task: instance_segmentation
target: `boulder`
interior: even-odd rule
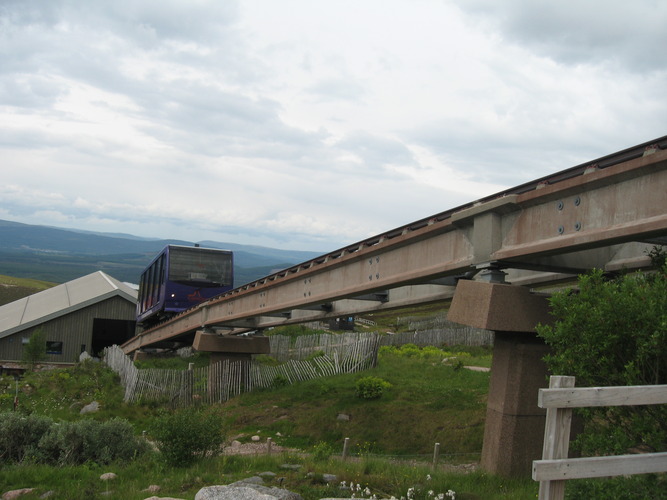
[[[86,405],[80,410],[80,414],[84,414],[88,413],[97,412],[99,409],[100,404],[96,401],[94,401]]]
[[[280,488],[263,486],[259,484],[254,484],[244,480],[226,485],[221,485],[205,487],[198,491],[195,496],[195,500],[304,500],[299,494]]]
[[[12,490],[7,492],[2,495],[2,500],[12,500],[17,498],[23,495],[29,494],[29,493],[33,492],[34,488],[21,488],[23,489]]]

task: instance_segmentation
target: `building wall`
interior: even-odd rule
[[[21,361],[23,350],[23,339],[29,339],[34,330],[41,327],[46,335],[47,342],[62,342],[62,354],[47,354],[45,362],[77,362],[83,346],[88,353],[92,355],[99,354],[91,352],[93,322],[94,318],[135,320],[136,305],[123,298],[117,296],[43,323],[34,327],[16,333],[0,340],[0,360],[9,361]]]

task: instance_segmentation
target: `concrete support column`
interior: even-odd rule
[[[509,332],[495,331],[493,358],[489,391],[481,465],[487,471],[509,477],[530,476],[533,460],[541,458],[545,419],[545,411],[537,406],[538,388],[548,387],[546,366],[542,359],[548,352],[547,346],[534,334],[523,332]]]
[[[451,321],[495,331],[495,337],[481,466],[487,471],[505,476],[531,476],[532,461],[541,457],[545,417],[545,412],[537,407],[538,388],[548,387],[546,364],[542,361],[549,349],[535,333],[535,326],[539,323],[551,323],[546,297],[532,294],[527,288],[504,284],[470,281],[459,281],[448,316]]]

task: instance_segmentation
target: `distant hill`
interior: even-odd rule
[[[0,305],[3,305],[33,294],[49,288],[56,284],[53,283],[31,279],[16,278],[9,276],[0,275]]]
[[[193,246],[194,242],[172,239],[150,239],[124,234],[94,232],[25,224],[0,219],[0,274],[22,278],[28,278],[58,283],[62,283],[96,271],[101,270],[122,281],[137,283],[141,272],[154,256],[168,244]],[[274,249],[260,246],[210,241],[198,242],[201,246],[228,249],[234,251],[235,267],[235,281],[237,286],[260,278],[276,270],[309,260],[320,255],[316,252]]]

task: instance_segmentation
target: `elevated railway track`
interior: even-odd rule
[[[385,232],[267,276],[221,295],[141,333],[121,346],[126,353],[167,342],[193,343],[197,331],[218,334],[231,334],[287,324],[327,319],[377,310],[451,299],[458,279],[486,279],[493,282],[503,275],[509,283],[539,288],[569,279],[594,267],[612,271],[641,268],[649,263],[646,248],[667,242],[667,140],[665,136],[562,171]]]
[[[137,335],[121,347],[127,353],[164,343],[183,342],[213,353],[212,362],[223,356],[234,357],[266,344],[264,336],[243,340],[232,334],[279,325],[346,316],[372,311],[452,299],[448,318],[468,325],[494,330],[494,346],[481,465],[488,471],[507,476],[530,476],[532,461],[540,458],[544,426],[544,410],[537,407],[537,393],[544,386],[548,374],[543,359],[549,349],[535,333],[535,324],[552,320],[545,297],[532,291],[548,289],[594,267],[612,272],[640,269],[651,265],[647,253],[655,245],[667,244],[667,136],[598,159],[412,223],[347,246],[227,292]]]

